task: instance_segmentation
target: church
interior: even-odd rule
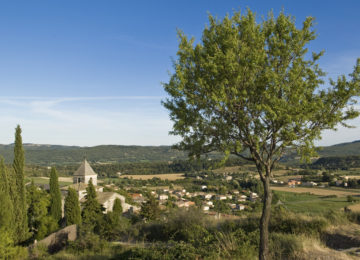
[[[62,188],[63,195],[66,195],[69,188],[74,188],[78,193],[79,201],[84,203],[86,194],[86,189],[90,180],[91,180],[93,184],[97,194],[97,199],[104,208],[105,213],[112,211],[115,199],[120,199],[122,206],[123,212],[135,212],[139,210],[139,207],[129,204],[125,202],[125,197],[115,192],[104,192],[103,187],[98,185],[97,175],[90,165],[86,159],[85,159],[78,168],[73,175],[73,184]]]

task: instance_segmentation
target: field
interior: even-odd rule
[[[354,204],[347,207],[353,211],[360,212],[360,203],[356,204]]]
[[[32,182],[30,181],[33,180],[34,180],[34,183],[37,184],[49,184],[49,178],[47,177],[30,177],[26,179],[26,183]],[[59,185],[60,187],[69,185],[73,183],[72,178],[70,177],[59,177]]]
[[[317,188],[297,187],[294,188],[290,187],[285,187],[271,186],[272,190],[289,192],[296,193],[311,193],[309,194],[324,196],[335,195],[339,197],[345,197],[349,195],[360,195],[360,189],[359,191],[340,189],[335,189]]]
[[[280,201],[279,203],[283,205],[286,208],[294,212],[298,213],[315,214],[324,213],[330,210],[339,210],[351,204],[345,197],[339,197],[331,198],[324,196],[320,196],[309,194],[287,192],[279,191],[275,191]]]
[[[122,178],[138,179],[147,180],[154,178],[158,178],[162,180],[166,180],[166,179],[170,181],[181,179],[183,179],[186,177],[182,174],[180,173],[178,174],[162,174],[144,175],[124,175],[119,177]]]

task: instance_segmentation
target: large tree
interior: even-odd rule
[[[55,167],[52,167],[50,175],[50,215],[59,223],[62,217],[62,207],[61,194],[58,181],[58,175],[56,170]]]
[[[65,200],[64,211],[66,225],[79,224],[81,223],[81,211],[79,202],[79,198],[76,190],[69,187],[68,194]]]
[[[15,237],[16,242],[22,242],[27,239],[29,234],[28,230],[27,211],[25,184],[24,180],[25,178],[24,174],[25,160],[24,152],[21,133],[22,131],[19,125],[16,127],[15,136],[14,152],[13,169],[12,184],[14,185],[11,189],[11,195],[14,207]]]
[[[260,240],[259,259],[269,259],[268,232],[272,195],[270,188],[270,180],[274,167],[288,148],[296,148],[303,158],[308,158],[315,153],[314,140],[320,139],[322,130],[335,128],[339,123],[346,126],[345,121],[356,117],[360,114],[352,106],[355,102],[352,97],[359,96],[360,58],[357,62],[353,73],[349,77],[341,76],[334,81],[330,80],[328,89],[323,87],[324,72],[319,68],[317,62],[324,52],[308,54],[307,44],[315,39],[316,33],[312,30],[314,18],[308,16],[300,29],[296,27],[294,18],[281,12],[276,18],[271,12],[267,19],[258,22],[254,13],[249,10],[243,15],[237,12],[231,17],[227,16],[221,21],[209,15],[209,25],[204,29],[201,42],[195,44],[195,39],[189,39],[179,31],[179,48],[174,65],[174,73],[164,87],[169,96],[163,103],[170,112],[170,117],[174,123],[172,134],[181,136],[182,140],[177,147],[189,151],[190,156],[196,156],[213,151],[223,151],[226,156],[233,154],[251,161],[255,164],[264,188],[263,210],[260,222]]]
[[[95,188],[92,182],[91,178],[86,189],[85,202],[83,203],[82,216],[82,223],[90,229],[94,229],[99,227],[98,223],[102,220],[103,216],[103,209],[102,205],[98,202]]]
[[[4,163],[4,161],[2,157],[0,157],[0,229],[5,230],[6,230],[10,233],[12,232],[14,225],[13,203],[10,196],[10,182],[9,178],[8,171]]]

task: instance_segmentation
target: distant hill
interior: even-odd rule
[[[187,154],[182,151],[172,149],[171,146],[134,146],[112,145],[103,145],[91,147],[52,145],[24,144],[26,163],[34,165],[63,165],[78,164],[85,156],[90,162],[105,163],[143,162],[183,160],[187,158]],[[348,143],[343,143],[331,146],[321,147],[319,153],[320,157],[353,156],[360,156],[360,140]],[[0,155],[2,155],[7,163],[13,162],[13,144],[5,145],[0,145]],[[295,152],[289,152],[284,158],[283,162],[295,162],[297,155]],[[213,157],[220,158],[219,154],[213,154]]]
[[[139,162],[158,161],[171,161],[177,159],[185,159],[187,156],[185,152],[172,149],[170,146],[133,146],[111,145],[103,145],[91,147],[66,146],[58,145],[48,145],[28,144],[24,144],[26,163],[36,165],[59,165],[76,164],[82,161],[86,157],[90,162],[105,163]],[[0,154],[5,158],[5,162],[10,163],[13,159],[13,152],[14,144],[8,145],[0,145]]]
[[[360,140],[356,140],[356,141],[346,143],[342,143],[330,146],[324,147],[319,151],[319,155],[322,157],[339,156],[347,156],[360,155]]]

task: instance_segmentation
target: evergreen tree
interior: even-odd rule
[[[101,204],[97,201],[96,197],[96,193],[93,183],[92,185],[92,180],[90,180],[87,188],[86,189],[87,194],[85,195],[86,200],[83,205],[82,216],[82,221],[84,225],[88,226],[93,229],[97,224],[99,222],[103,215],[102,213],[103,209]]]
[[[56,170],[53,166],[51,170],[50,181],[50,215],[58,222],[61,220],[62,216],[62,210],[61,193],[59,187],[58,179],[58,175]]]
[[[121,216],[123,211],[121,201],[119,198],[116,198],[114,202],[112,213],[113,211],[113,213],[116,217],[120,217]]]
[[[66,196],[65,202],[64,209],[66,225],[79,224],[81,223],[81,213],[78,195],[75,189],[69,188],[67,198]]]
[[[50,202],[49,196],[47,192],[36,187],[33,181],[32,182],[27,189],[28,216],[28,223],[30,231],[34,237],[32,238],[40,239],[44,237],[53,230],[44,230],[44,223],[48,216],[48,209]],[[57,222],[54,219],[53,222]]]
[[[159,202],[156,200],[154,196],[151,195],[150,194],[149,199],[146,203],[143,203],[141,207],[140,214],[144,219],[148,221],[151,220],[155,220],[159,218],[160,214]]]
[[[24,151],[22,143],[21,130],[19,124],[16,128],[15,137],[14,151],[13,172],[13,183],[11,183],[15,186],[11,190],[11,197],[13,202],[14,208],[14,220],[15,224],[14,235],[15,241],[18,243],[25,241],[28,237],[28,230],[27,211],[26,198],[24,178],[24,170],[25,162]]]
[[[1,229],[11,231],[13,228],[13,223],[14,225],[13,218],[14,218],[13,211],[13,204],[11,200],[10,193],[10,188],[9,177],[7,173],[7,170],[4,163],[3,158],[0,158],[0,227]]]

